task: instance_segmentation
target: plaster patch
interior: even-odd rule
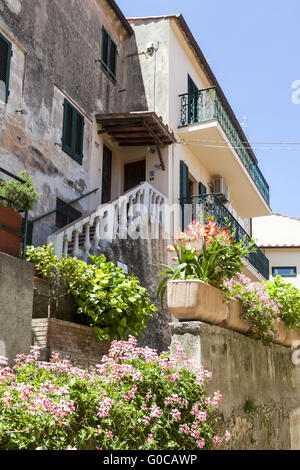
[[[11,11],[17,15],[19,15],[21,11],[22,6],[21,1],[22,0],[6,0],[6,3],[8,7]]]

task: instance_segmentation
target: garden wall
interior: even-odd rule
[[[9,361],[12,362],[17,354],[24,353],[29,353],[31,342],[31,326],[33,295],[33,290],[34,268],[32,264],[17,258],[1,253],[0,254],[0,351],[0,355],[8,357]]]
[[[110,342],[96,342],[94,333],[92,328],[52,318],[41,318],[32,320],[32,344],[41,348],[41,360],[48,361],[54,352],[59,353],[62,358],[70,360],[74,366],[85,367],[94,366],[99,363],[102,356],[108,353]]]
[[[224,328],[196,321],[171,323],[172,337],[172,344],[176,341],[181,342],[188,357],[203,365],[207,369],[213,372],[213,377],[208,386],[209,393],[218,390],[222,393],[223,399],[219,407],[222,418],[220,422],[220,431],[227,428],[233,437],[231,444],[231,449],[265,449],[295,449],[300,450],[300,368],[298,356],[298,352],[289,348],[275,344],[270,347],[263,346],[260,342],[244,335]]]

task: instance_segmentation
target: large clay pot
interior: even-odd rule
[[[168,307],[172,315],[176,318],[184,321],[197,320],[218,325],[227,319],[228,307],[224,300],[225,299],[224,295],[220,290],[215,288],[200,280],[178,280],[173,281],[169,281],[167,288],[167,297]]]
[[[242,333],[246,333],[250,330],[250,326],[249,322],[241,317],[242,311],[242,303],[237,300],[233,299],[232,298],[228,304],[228,315],[226,319],[222,324],[221,326],[222,326],[228,329],[236,331]]]
[[[300,329],[287,329],[286,337],[284,343],[285,346],[292,347],[295,341],[300,341]],[[296,348],[299,347],[300,343],[294,345]]]
[[[287,339],[288,335],[288,331],[289,331],[286,327],[286,326],[284,322],[280,320],[277,324],[278,331],[277,329],[277,334],[274,341],[280,345],[289,346]]]
[[[22,218],[20,214],[7,207],[0,206],[0,252],[16,257],[19,257],[20,253],[21,236]]]

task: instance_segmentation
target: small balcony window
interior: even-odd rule
[[[116,84],[116,73],[117,51],[117,46],[108,34],[104,27],[102,27],[102,52],[101,56],[102,62],[102,69],[111,80]]]
[[[9,94],[9,84],[10,70],[10,66],[12,51],[12,46],[10,42],[0,33],[0,99],[7,103]]]
[[[297,270],[295,266],[291,267],[272,267],[272,276],[274,277],[278,275],[284,277],[297,277]]]
[[[83,154],[83,147],[84,125],[84,117],[75,107],[70,104],[66,98],[64,101],[64,112],[63,131],[62,148],[64,152],[65,152],[80,164],[82,164]]]
[[[57,209],[56,214],[56,227],[58,228],[62,228],[68,225],[78,219],[82,216],[82,213],[70,206],[65,206],[66,203],[58,198],[57,197],[57,201],[56,205]]]

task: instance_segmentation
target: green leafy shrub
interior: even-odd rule
[[[146,289],[140,285],[139,281],[135,275],[128,276],[112,262],[107,262],[105,256],[91,257],[92,264],[88,264],[75,258],[63,258],[58,261],[52,246],[35,247],[27,247],[27,259],[35,264],[36,268],[44,277],[50,281],[52,294],[55,299],[58,286],[63,285],[67,287],[69,292],[74,298],[78,306],[78,314],[86,316],[95,333],[97,340],[127,339],[130,334],[139,336],[144,332],[148,317],[158,309],[150,303],[149,296]]]
[[[282,280],[281,276],[277,276],[271,281],[266,281],[265,285],[266,284],[270,297],[280,303],[280,311],[279,316],[285,323],[288,328],[300,328],[300,291],[295,286],[290,283],[286,283]]]
[[[229,301],[233,298],[239,300],[242,304],[242,318],[249,321],[250,326],[250,330],[248,334],[254,338],[261,340],[266,345],[271,345],[278,331],[278,323],[280,311],[280,305],[278,301],[274,299],[272,299],[265,284],[258,282],[254,282],[249,278],[243,274],[239,274],[234,278],[223,281],[223,289],[227,295],[228,301]]]
[[[13,180],[6,180],[0,184],[0,196],[7,198],[10,202],[0,199],[1,205],[9,207],[18,212],[23,210],[28,211],[33,209],[37,202],[38,198],[41,193],[38,193],[35,189],[32,181],[32,177],[27,175],[26,170],[20,172],[17,176],[25,181],[25,183],[21,183],[20,181],[12,179]]]
[[[209,218],[207,224],[201,224],[195,221],[190,224],[188,231],[176,233],[174,239],[174,246],[168,247],[168,251],[177,255],[173,258],[174,266],[158,265],[165,269],[160,275],[164,276],[158,287],[157,295],[160,299],[162,304],[164,294],[166,290],[168,281],[173,280],[199,279],[218,288],[220,288],[224,279],[230,279],[239,273],[244,266],[242,259],[253,249],[253,245],[247,246],[243,241],[235,242],[234,237],[226,228],[221,228],[213,220]]]
[[[113,342],[108,357],[103,357],[101,362],[94,369],[84,370],[73,367],[70,362],[59,358],[58,354],[54,354],[50,363],[38,362],[38,348],[33,348],[31,355],[18,355],[14,369],[9,369],[4,358],[0,358],[0,450],[86,450],[90,448],[108,450],[179,450],[210,449],[220,446],[230,439],[228,431],[222,439],[216,433],[216,408],[223,396],[217,391],[211,396],[207,396],[205,386],[212,374],[201,367],[191,368],[191,361],[187,361],[180,344],[176,344],[177,350],[173,356],[166,354],[158,355],[156,351],[149,348],[138,348],[136,338],[130,337],[128,342]]]

